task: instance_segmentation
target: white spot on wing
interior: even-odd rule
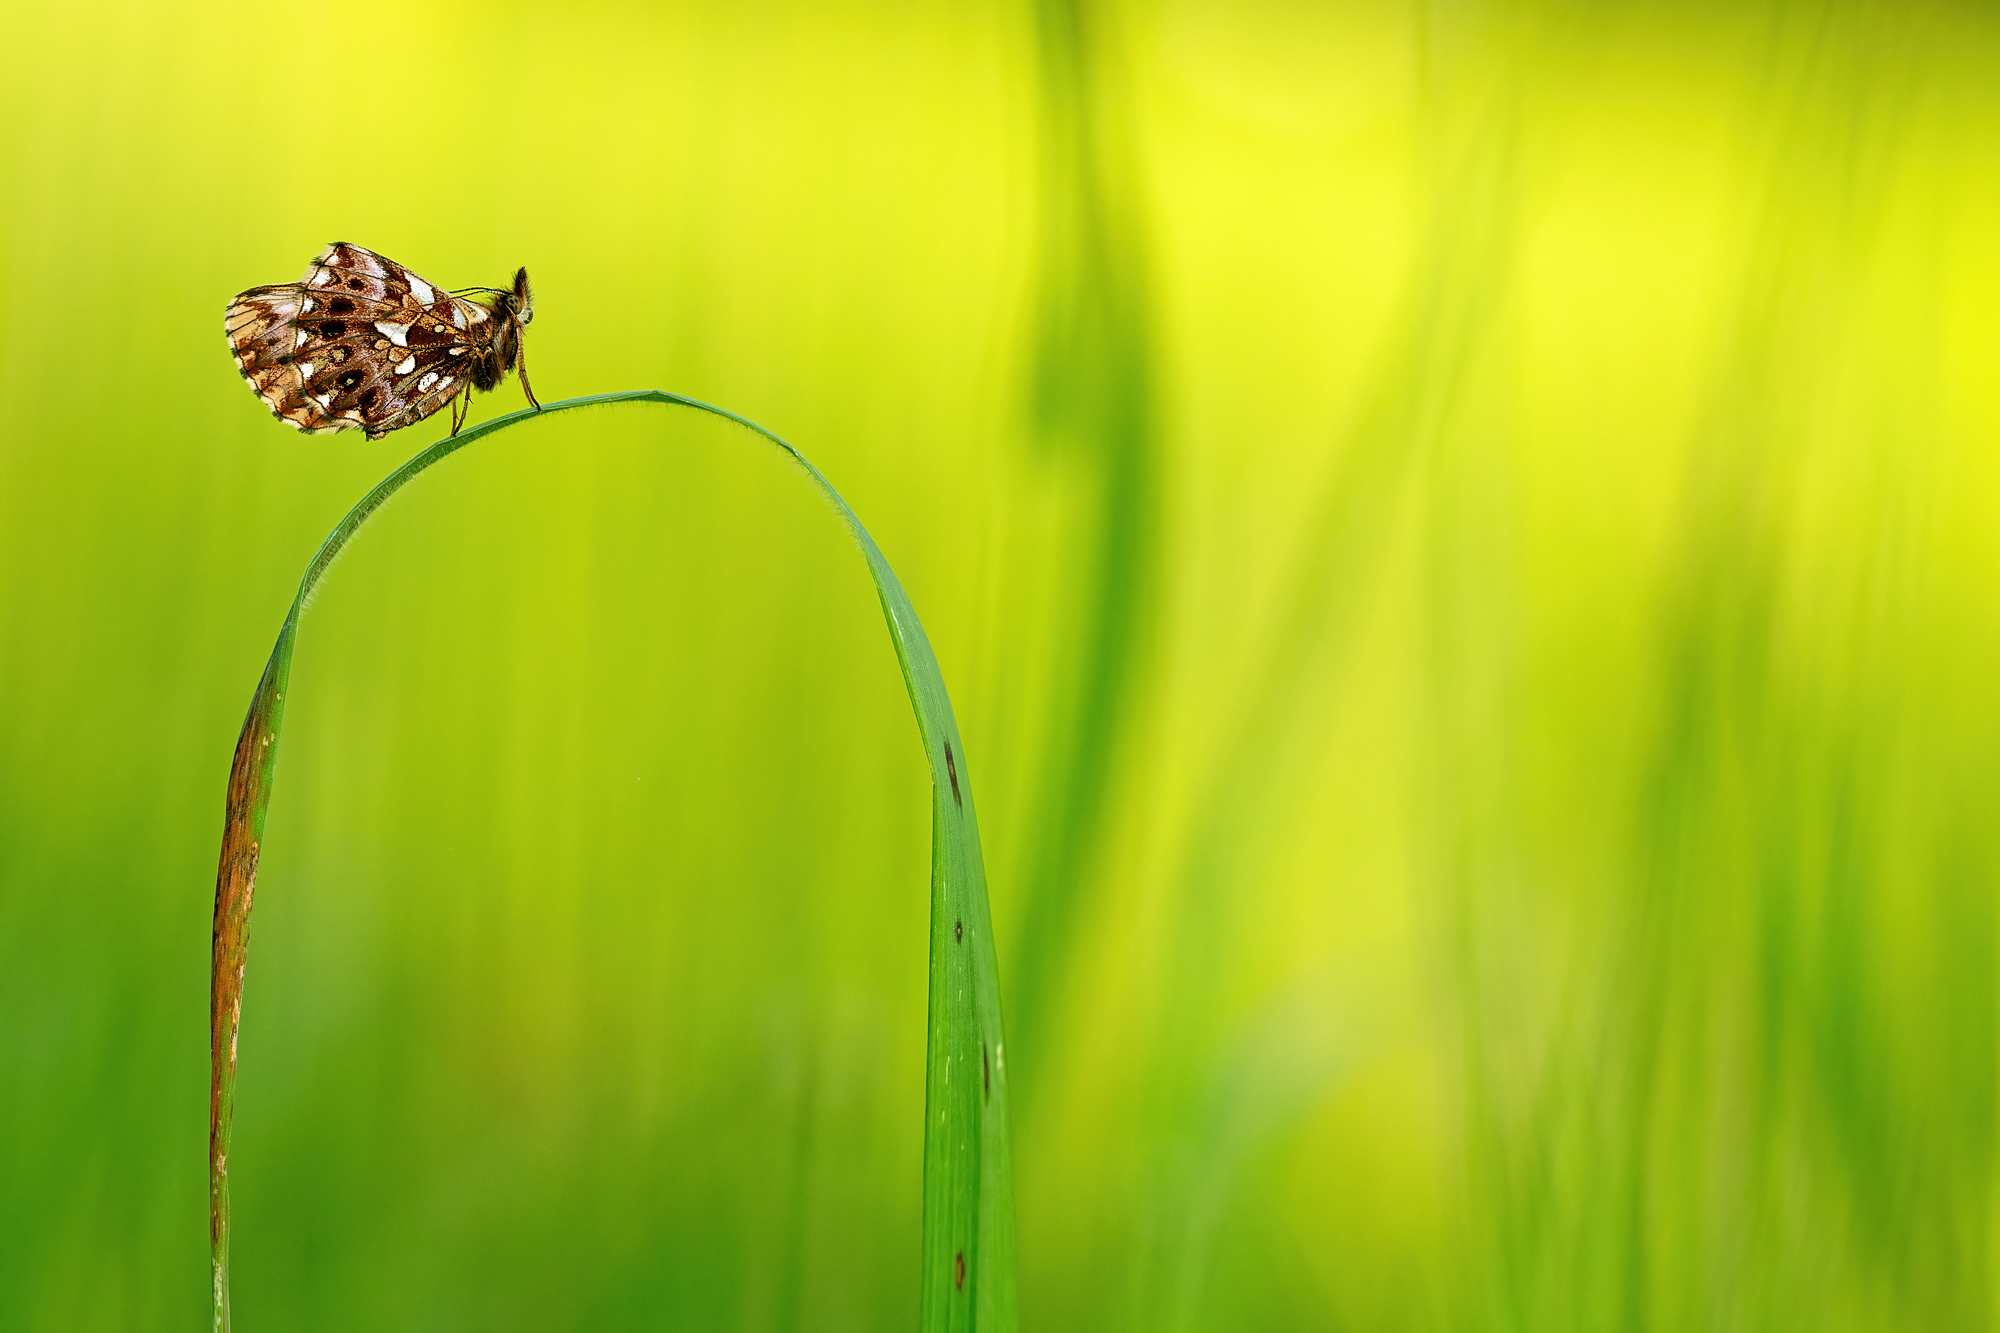
[[[464,306],[462,302],[454,301],[452,307],[452,318],[455,325],[462,330],[466,327],[466,319]]]
[[[321,405],[322,409],[330,410],[330,406],[331,394],[319,394],[310,396]]]
[[[384,336],[399,347],[407,347],[407,337],[409,330],[409,325],[384,321],[375,323],[375,328]]]
[[[309,380],[315,372],[315,366],[310,362],[300,362],[298,367],[301,373],[303,379]]]
[[[333,280],[331,270],[321,267],[312,275],[311,286],[324,286]]]
[[[436,299],[435,289],[421,279],[412,274],[409,275],[411,292],[415,297],[420,305],[429,305]]]
[[[488,312],[482,307],[475,305],[471,305],[467,312],[469,319],[476,322],[483,322],[489,318]]]
[[[295,345],[295,349],[304,345],[309,339],[309,334],[302,329],[297,332]]]
[[[434,372],[429,372],[419,380],[417,387],[419,393],[426,392],[440,377]]]
[[[454,346],[449,349],[449,356],[460,356],[464,355],[465,351],[463,347]]]
[[[408,373],[415,367],[416,359],[413,354],[394,367],[395,373],[400,374]]]
[[[314,308],[314,302],[310,297],[306,297],[302,301],[300,308],[302,313],[309,312]]]

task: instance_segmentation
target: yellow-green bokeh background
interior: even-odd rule
[[[438,429],[368,442],[292,435],[258,407],[223,350],[222,304],[349,238],[452,286],[535,277],[530,365],[540,397],[670,387],[754,416],[813,456],[868,523],[925,617],[957,706],[980,799],[1010,1026],[1023,1322],[1028,1329],[1987,1329],[1996,1310],[1995,908],[2000,856],[2000,335],[2000,31],[1978,5],[1478,3],[47,5],[0,11],[0,1329],[194,1329],[207,1315],[204,1174],[208,925],[224,778],[237,726],[304,561],[348,504]],[[915,1323],[928,837],[923,763],[871,589],[835,521],[768,449],[711,421],[633,408],[536,422],[451,459],[372,522],[304,622],[251,939],[234,1155],[236,1315],[242,1330],[880,1329]]]

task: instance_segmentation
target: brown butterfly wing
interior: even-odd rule
[[[240,373],[275,416],[289,425],[312,434],[360,427],[361,422],[336,420],[305,394],[304,372],[300,369],[298,354],[303,348],[296,319],[303,297],[298,284],[255,288],[240,294],[229,303],[225,318],[226,334]]]
[[[494,336],[497,325],[487,310],[454,296],[372,251],[338,242],[324,250],[298,284],[252,289],[231,302],[226,321],[231,348],[246,379],[279,419],[311,434],[361,428],[372,440],[433,414],[465,387],[471,365]]]

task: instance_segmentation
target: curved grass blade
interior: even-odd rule
[[[934,783],[925,1111],[921,1327],[924,1332],[980,1330],[1008,1333],[1016,1327],[1012,1177],[998,975],[977,825],[965,753],[935,656],[907,595],[865,528],[824,476],[789,443],[745,418],[697,400],[661,391],[634,391],[566,400],[496,418],[431,446],[400,467],[353,507],[324,543],[303,577],[246,717],[230,773],[213,923],[211,1012],[210,1211],[215,1330],[229,1330],[229,1214],[227,1160],[236,1070],[236,1045],[250,914],[297,629],[303,608],[333,562],[363,523],[411,479],[453,452],[522,421],[578,408],[644,402],[691,408],[737,423],[777,446],[796,462],[839,512],[868,563],[910,697]]]

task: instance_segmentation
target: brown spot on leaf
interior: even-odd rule
[[[984,1095],[990,1099],[990,1061],[987,1049],[982,1041],[982,1082]]]
[[[963,929],[962,920],[955,920],[954,925],[954,938],[955,942],[962,942],[963,934]]]
[[[944,745],[944,753],[950,785],[953,793],[955,804],[962,809],[962,802],[952,749],[948,741]]]
[[[966,1274],[966,1261],[962,1251],[955,1254],[954,1265],[954,1285],[958,1290],[963,1290]]]

